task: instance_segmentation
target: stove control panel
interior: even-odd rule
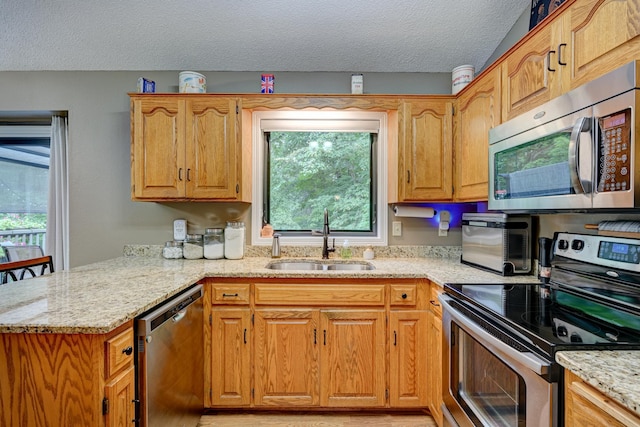
[[[575,260],[617,269],[640,272],[640,240],[636,239],[591,235],[567,233],[557,233],[554,254]]]

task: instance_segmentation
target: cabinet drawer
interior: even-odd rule
[[[430,304],[430,308],[434,314],[440,317],[442,316],[442,310],[441,305],[437,297],[444,291],[441,287],[432,283],[430,287],[430,295],[429,300]]]
[[[417,284],[404,284],[402,285],[390,285],[390,304],[393,306],[415,306],[417,302]]]
[[[214,284],[212,287],[212,305],[248,305],[250,301],[250,284],[240,284],[236,285],[230,284]]]
[[[328,285],[309,285],[305,284],[281,285],[255,284],[255,304],[283,305],[323,305],[356,306],[384,306],[384,284],[374,285]]]
[[[133,364],[133,356],[134,336],[133,329],[131,328],[109,339],[105,342],[106,362],[106,376],[109,378],[122,369],[132,364]]]

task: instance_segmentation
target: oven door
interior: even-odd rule
[[[557,426],[558,421],[557,406],[558,382],[548,382],[545,377],[551,369],[551,363],[522,348],[517,348],[516,340],[511,339],[511,346],[495,336],[508,336],[500,327],[489,332],[484,328],[495,328],[485,319],[481,322],[471,319],[478,314],[469,311],[450,296],[445,294],[440,297],[443,308],[443,330],[446,341],[444,382],[448,384],[448,390],[443,397],[444,403],[445,425],[460,426],[512,426],[542,427]]]

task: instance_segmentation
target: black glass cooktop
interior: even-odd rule
[[[640,313],[626,307],[612,307],[610,302],[594,300],[554,285],[549,286],[530,284],[502,285],[492,284],[446,284],[444,289],[458,300],[457,308],[473,316],[476,322],[486,322],[498,328],[530,350],[553,358],[555,351],[574,349],[619,349],[621,345],[631,349],[640,349]]]

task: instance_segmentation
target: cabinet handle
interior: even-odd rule
[[[247,344],[247,330],[245,327],[244,332],[244,344]]]
[[[551,68],[551,54],[555,54],[557,52],[553,50],[550,50],[547,54],[547,67],[548,71],[553,72],[557,71],[556,70]]]
[[[560,43],[558,47],[558,64],[563,66],[567,65],[567,63],[562,61],[562,49],[564,46],[565,48],[567,44],[565,43]]]
[[[401,299],[407,299],[408,295],[405,293],[403,293],[401,297],[403,298]]]
[[[132,354],[133,353],[133,349],[132,346],[130,346],[122,350],[122,353],[127,355],[128,356]]]
[[[187,173],[186,175],[187,181],[191,181],[190,176],[190,168],[187,169]]]
[[[233,294],[229,294],[223,293],[222,296],[225,297],[237,297],[240,295],[237,293]]]
[[[180,181],[184,180],[182,178],[182,168],[179,168],[179,173],[178,180]]]
[[[440,304],[436,303],[436,301],[434,300],[430,300],[430,302],[433,306],[438,307],[440,307]]]
[[[324,345],[326,346],[327,331],[325,330],[323,330],[324,340]]]
[[[410,170],[407,170],[407,183],[410,183]]]
[[[238,194],[240,189],[239,184],[237,184],[236,187],[236,194]]]
[[[314,345],[317,344],[317,331],[314,327],[313,335],[314,333]]]
[[[392,345],[397,346],[397,333],[394,329],[394,344]]]

